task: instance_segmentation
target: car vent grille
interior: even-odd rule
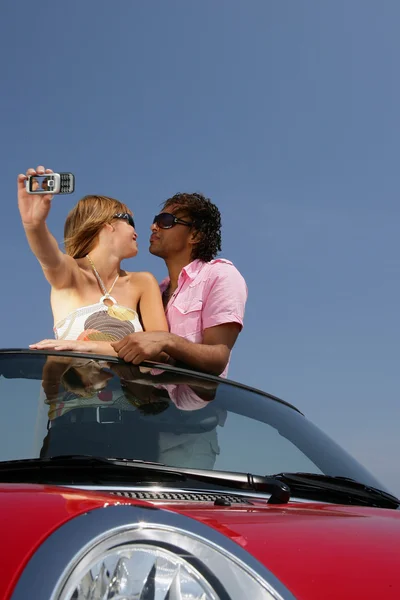
[[[162,492],[140,491],[118,491],[116,492],[110,492],[114,495],[145,500],[161,500],[207,502],[214,502],[220,499],[232,504],[252,504],[244,498],[236,496],[207,493],[172,492]]]

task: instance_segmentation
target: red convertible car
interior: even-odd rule
[[[279,398],[234,382],[180,368],[147,363],[137,367],[102,356],[20,350],[0,351],[1,420],[0,425],[0,527],[1,535],[0,600],[329,600],[400,599],[400,502],[363,467],[310,422],[299,410]]]

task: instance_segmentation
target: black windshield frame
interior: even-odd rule
[[[250,391],[256,393],[283,404],[289,407],[302,415],[303,414],[297,407],[277,396],[271,394],[260,389],[226,378],[222,378],[205,372],[192,370],[183,366],[174,366],[164,363],[158,363],[150,361],[143,361],[140,366],[151,368],[157,368],[170,373],[184,376],[193,376],[200,380],[206,380],[213,381],[217,383],[227,383],[238,388]],[[84,358],[104,361],[115,364],[125,364],[124,361],[116,357],[90,353],[81,353],[65,351],[39,350],[33,350],[20,348],[0,349],[0,359],[7,355],[16,356],[20,355],[33,356],[41,355],[45,357],[50,356],[58,356],[71,357],[79,359]],[[37,368],[26,375],[26,378],[41,379]],[[4,374],[0,366],[0,376]]]

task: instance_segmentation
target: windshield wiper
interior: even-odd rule
[[[134,479],[135,484],[140,482],[153,483],[191,480],[223,486],[232,489],[240,489],[271,494],[268,503],[273,504],[280,504],[287,503],[290,498],[290,489],[286,483],[271,477],[235,472],[172,467],[158,463],[120,458],[114,458],[80,455],[68,455],[46,458],[26,459],[0,462],[0,482],[7,482],[71,484],[94,482],[103,484],[107,481],[128,483]]]
[[[321,474],[299,472],[293,473],[285,473],[272,475],[273,478],[288,484],[295,495],[306,498],[310,496],[342,504],[357,505],[364,505],[383,508],[397,509],[400,505],[400,499],[387,492],[371,486],[366,485],[350,478],[339,476],[332,476]]]

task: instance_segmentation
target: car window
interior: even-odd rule
[[[75,454],[117,457],[157,462],[176,467],[214,469],[269,475],[282,472],[308,472],[351,477],[367,484],[382,487],[364,468],[294,408],[272,397],[216,378],[202,378],[179,369],[164,370],[134,367],[117,361],[38,354],[9,354],[0,354],[0,385],[1,417],[0,424],[0,461]]]
[[[225,425],[218,433],[218,440],[221,451],[216,460],[216,469],[230,470],[232,465],[231,456],[235,456],[236,471],[248,472],[250,463],[255,473],[269,474],[290,471],[321,473],[321,469],[289,440],[281,436],[277,430],[272,426],[250,418],[230,413]],[[233,435],[233,431],[238,431],[237,436]]]

